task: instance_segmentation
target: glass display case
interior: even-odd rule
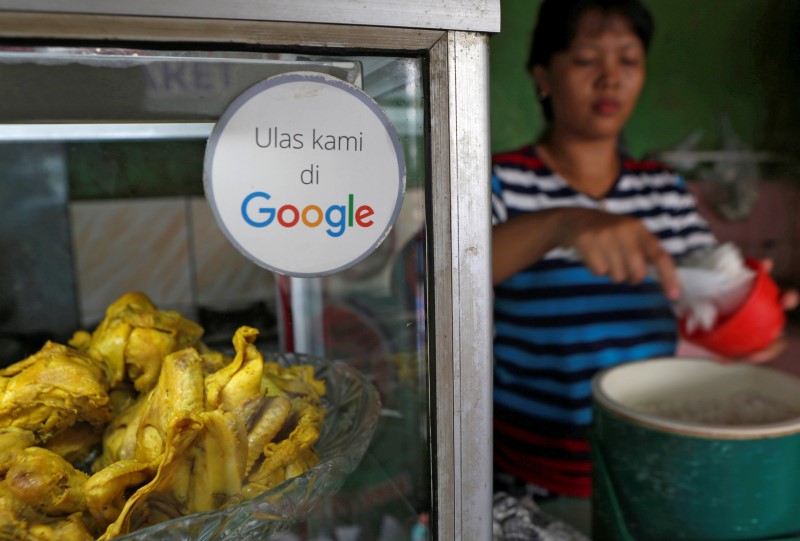
[[[432,539],[489,539],[491,530],[491,323],[487,36],[499,30],[499,1],[441,0],[437,2],[358,1],[232,2],[180,1],[115,4],[99,1],[70,2],[0,0],[0,361],[5,367],[37,353],[47,341],[76,345],[76,331],[98,329],[116,300],[131,292],[143,292],[159,310],[173,311],[202,327],[204,347],[233,355],[232,338],[242,325],[259,329],[253,344],[267,357],[291,354],[344,364],[375,390],[380,402],[376,423],[357,466],[297,521],[290,517],[275,539],[407,539],[421,512],[430,513]],[[252,86],[277,74],[319,72],[362,89],[385,113],[398,136],[405,165],[405,188],[400,209],[388,234],[368,256],[341,271],[319,276],[299,277],[274,272],[236,250],[219,225],[204,190],[204,159],[210,134],[232,101]]]

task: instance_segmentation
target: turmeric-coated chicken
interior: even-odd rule
[[[88,469],[91,465],[94,452],[102,444],[103,430],[101,426],[94,426],[84,422],[80,422],[54,435],[41,446],[57,454],[79,469]]]
[[[246,467],[248,443],[244,420],[238,413],[216,408],[206,411],[204,407],[204,362],[196,350],[189,348],[165,356],[157,385],[129,409],[136,413],[128,418],[123,411],[124,425],[112,425],[103,460],[109,464],[94,474],[87,485],[89,508],[97,521],[107,527],[103,538],[110,538],[147,525],[178,516],[215,509],[239,496]],[[131,459],[115,460],[121,454]],[[112,449],[110,443],[118,444],[120,449]]]
[[[127,459],[114,462],[91,476],[84,486],[88,512],[103,530],[117,520],[129,499],[128,496],[151,482],[157,471],[159,464],[151,464],[137,461],[133,459]]]
[[[310,401],[319,403],[319,398],[325,395],[325,382],[315,377],[314,368],[309,365],[296,365],[288,367],[283,367],[274,361],[264,362],[264,376],[262,384],[270,395],[297,395],[306,397]]]
[[[16,427],[7,427],[0,429],[0,476],[4,476],[19,453],[32,446],[36,443],[36,436],[32,431]]]
[[[206,409],[221,407],[229,411],[234,411],[245,406],[247,402],[261,397],[261,386],[264,364],[263,358],[256,348],[254,342],[258,334],[256,329],[244,326],[238,329],[234,335],[233,342],[236,354],[232,362],[206,377]]]
[[[39,447],[29,447],[19,454],[11,465],[4,480],[15,496],[38,511],[50,516],[64,516],[83,510],[85,506],[84,484],[88,479],[88,475],[75,469],[72,465],[55,453]]]
[[[291,430],[285,438],[267,443],[262,450],[263,459],[249,476],[248,481],[269,489],[289,478],[302,474],[317,463],[316,455],[308,452],[319,438],[323,415],[320,410],[303,398],[295,397],[292,401],[292,413],[288,424]]]
[[[48,341],[41,350],[24,360],[0,370],[0,428],[17,427],[32,431],[40,441],[46,441],[55,434],[79,422],[84,422],[96,426],[103,425],[111,420],[107,381],[102,367],[97,361],[73,348]]]
[[[83,515],[77,512],[66,516],[52,517],[38,511],[28,504],[17,497],[4,479],[0,484],[0,539],[11,541],[91,541],[95,537],[92,532],[91,520],[87,521]]]
[[[183,417],[173,418],[174,424],[169,428],[163,454],[155,461],[148,464],[134,460],[117,462],[93,475],[87,485],[87,498],[94,517],[101,523],[114,517],[100,539],[109,539],[127,532],[184,515],[217,509],[228,503],[239,501],[243,480],[247,453],[246,436],[243,424],[234,413],[216,410]]]
[[[136,436],[135,458],[140,461],[151,462],[159,459],[164,452],[168,436],[175,423],[186,418],[195,419],[204,409],[204,401],[202,360],[196,350],[189,348],[167,355],[164,359],[159,379],[155,388],[143,397],[145,404],[138,422],[138,429]]]
[[[0,541],[103,541],[170,519],[237,504],[313,467],[318,461],[315,449],[325,413],[320,400],[326,389],[311,366],[285,368],[274,362],[266,362],[255,344],[257,329],[241,326],[233,336],[234,357],[211,351],[201,340],[203,329],[175,312],[161,311],[142,293],[128,293],[108,307],[105,320],[92,332],[78,331],[67,346],[48,341],[39,352],[0,371]]]
[[[160,372],[163,356],[187,347],[198,345],[203,333],[203,328],[174,311],[161,310],[143,293],[134,292],[125,294],[107,308],[105,318],[87,340],[85,332],[76,333],[71,342],[74,346],[84,348],[88,354],[105,362],[111,387],[117,387],[126,377],[132,381],[137,391],[142,392],[148,391],[155,385]]]

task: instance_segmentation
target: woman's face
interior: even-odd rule
[[[639,37],[633,32],[627,19],[619,15],[588,11],[580,20],[575,37],[569,48],[554,55],[549,66],[538,65],[533,70],[539,91],[550,98],[553,112],[553,130],[561,134],[588,140],[616,138],[632,113],[645,79],[645,50]]]

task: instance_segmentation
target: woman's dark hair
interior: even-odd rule
[[[587,11],[596,10],[608,15],[612,14],[619,15],[628,20],[634,33],[639,37],[647,52],[654,30],[654,21],[648,8],[639,0],[543,0],[540,7],[536,26],[533,35],[528,63],[529,72],[536,65],[549,65],[553,55],[569,48],[577,32],[577,28],[581,18]],[[552,111],[548,97],[541,100],[545,116],[549,122],[552,118]]]

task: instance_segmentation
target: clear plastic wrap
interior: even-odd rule
[[[378,391],[361,373],[342,362],[329,362],[322,359],[296,354],[265,355],[265,360],[277,361],[284,366],[299,364],[313,364],[318,378],[326,382],[326,393],[323,400],[326,411],[325,421],[320,438],[315,447],[319,457],[319,463],[303,475],[290,479],[252,499],[236,505],[215,511],[190,515],[138,530],[117,538],[118,541],[224,541],[261,541],[310,517],[320,502],[340,488],[346,476],[353,472],[360,462],[375,432],[381,407]]]

